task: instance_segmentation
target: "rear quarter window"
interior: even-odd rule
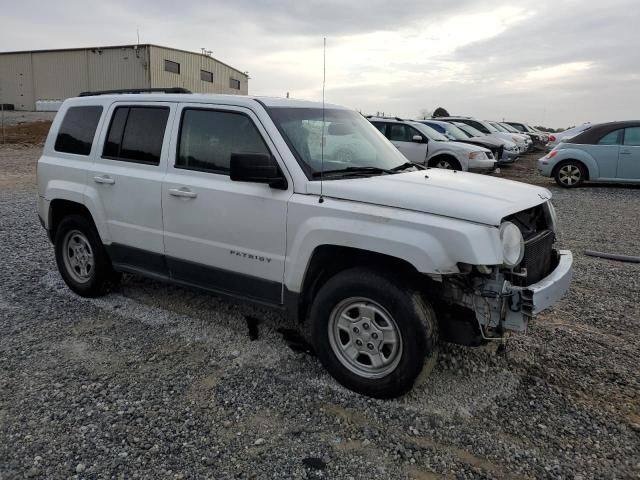
[[[80,106],[78,107],[72,107],[67,110],[58,132],[55,143],[54,150],[58,152],[87,156],[90,154],[93,141],[96,131],[103,109],[101,106]]]
[[[621,140],[623,129],[619,129],[608,133],[599,139],[598,144],[600,145],[619,145],[621,142]]]

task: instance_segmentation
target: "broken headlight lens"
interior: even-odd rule
[[[514,267],[522,261],[524,254],[524,242],[522,234],[519,228],[513,223],[507,221],[500,224],[500,239],[502,244],[503,256],[503,264],[508,267]]]
[[[547,213],[549,228],[556,234],[558,230],[558,219],[556,211],[553,205],[550,200],[547,203],[547,210],[546,208]]]

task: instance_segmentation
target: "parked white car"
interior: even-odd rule
[[[335,105],[249,96],[145,93],[91,95],[65,100],[54,120],[37,166],[38,215],[52,242],[60,275],[72,291],[87,297],[102,295],[115,287],[124,271],[259,304],[285,313],[312,343],[321,362],[341,384],[362,394],[383,398],[397,396],[409,391],[426,363],[435,356],[440,339],[473,346],[502,337],[507,330],[524,332],[534,315],[555,303],[569,287],[572,270],[572,252],[555,250],[556,220],[548,189],[454,170],[427,169],[409,161],[358,112]],[[370,154],[349,158],[326,158],[323,146],[347,135]]]
[[[465,123],[478,130],[484,134],[495,138],[512,141],[518,146],[519,153],[524,154],[530,149],[531,143],[531,139],[521,134],[510,133],[499,131],[488,122],[468,117],[443,117],[438,120],[442,120]]]
[[[395,146],[408,159],[413,162],[431,167],[468,171],[490,171],[496,169],[497,161],[489,149],[479,146],[455,142],[425,124],[415,121],[384,117],[368,117],[369,121]]]
[[[549,134],[549,138],[546,147],[547,151],[551,151],[560,143],[564,141],[574,137],[592,127],[591,122],[587,122],[572,128],[565,130],[561,132],[553,133]]]
[[[500,143],[504,145],[502,157],[502,163],[513,163],[520,155],[520,149],[514,142],[486,135],[473,127],[467,124],[459,122],[442,122],[445,123],[449,123],[459,129],[470,138],[488,139],[487,140]]]

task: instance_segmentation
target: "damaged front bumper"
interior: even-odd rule
[[[561,249],[558,253],[558,262],[554,270],[547,276],[534,284],[524,287],[512,286],[508,281],[507,291],[509,301],[505,316],[501,319],[505,330],[526,331],[529,319],[559,301],[569,288],[571,282],[573,270],[572,268],[573,258],[571,251]]]
[[[483,339],[487,340],[501,338],[506,331],[525,332],[529,322],[536,314],[556,303],[565,293],[569,288],[572,277],[572,270],[573,258],[571,251],[565,250],[555,251],[555,261],[553,270],[541,280],[533,284],[525,286],[518,286],[509,281],[503,273],[482,277],[473,277],[471,288],[464,288],[458,283],[446,282],[445,291],[445,297],[451,302],[470,309],[473,313]]]

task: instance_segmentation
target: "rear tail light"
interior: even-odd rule
[[[548,140],[552,142],[556,141],[556,137],[554,135],[550,135],[548,139],[550,139]]]

